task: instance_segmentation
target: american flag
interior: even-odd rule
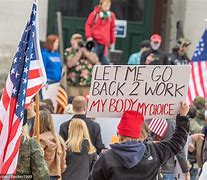
[[[192,102],[196,96],[201,96],[207,98],[207,30],[205,30],[197,46],[193,55],[191,64],[192,66],[190,81],[188,91],[188,100],[187,98],[188,103],[192,103]]]
[[[56,112],[58,114],[63,114],[65,109],[68,104],[68,96],[63,85],[61,83],[60,86],[59,86],[57,95],[56,99],[57,103]]]
[[[24,31],[16,53],[14,57],[10,71],[7,78],[6,84],[3,91],[2,96],[0,103],[0,144],[0,174],[15,174],[18,157],[18,154],[21,136],[22,127],[22,123],[24,116],[24,109],[28,106],[32,99],[35,95],[42,87],[46,81],[46,77],[41,55],[40,51],[38,31],[37,16],[37,7],[36,3],[33,3],[32,11],[28,22]]]
[[[151,132],[152,132],[161,138],[164,137],[165,134],[168,128],[168,124],[166,120],[167,119],[159,118],[154,118],[150,121],[149,126],[149,128]]]

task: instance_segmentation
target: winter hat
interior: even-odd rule
[[[156,42],[161,43],[161,36],[158,34],[153,34],[150,39],[152,42]]]
[[[143,121],[144,123],[144,118],[142,114],[136,111],[125,111],[117,127],[117,132],[119,135],[134,138],[139,138],[141,133],[141,128]]]

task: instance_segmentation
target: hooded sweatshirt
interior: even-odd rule
[[[138,142],[134,141],[111,145],[111,149],[103,153],[95,163],[92,170],[89,175],[88,180],[157,180],[157,174],[159,170],[161,165],[165,163],[168,159],[178,153],[184,146],[186,142],[188,134],[189,127],[189,123],[187,117],[177,115],[177,119],[175,132],[169,140],[163,141],[157,143],[147,142]]]
[[[114,144],[110,145],[111,148],[113,153],[116,155],[117,159],[119,159],[120,163],[125,167],[129,169],[132,168],[138,164],[141,160],[143,156],[146,149],[145,145],[141,142],[133,141],[129,141],[122,143],[118,144]]]

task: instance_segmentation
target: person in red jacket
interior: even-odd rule
[[[102,65],[103,64],[108,64],[110,63],[109,56],[109,47],[115,43],[115,15],[114,13],[110,11],[111,4],[111,0],[100,0],[99,5],[95,7],[95,9],[90,14],[85,25],[85,34],[87,41],[94,41],[96,44],[95,51],[97,54]]]

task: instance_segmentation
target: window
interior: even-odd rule
[[[125,20],[130,21],[143,21],[144,13],[144,0],[112,0],[112,5],[111,9],[115,14],[117,19]],[[57,0],[57,10],[62,12],[63,17],[64,16],[77,17],[82,17],[87,18],[91,11],[93,10],[94,0]]]
[[[88,17],[89,13],[91,12],[93,8],[92,7],[92,0],[58,0],[57,3],[57,10],[62,12],[63,17],[64,16],[77,17]]]
[[[130,21],[143,21],[144,13],[144,0],[113,0],[111,9],[115,14],[117,19],[125,20]]]

